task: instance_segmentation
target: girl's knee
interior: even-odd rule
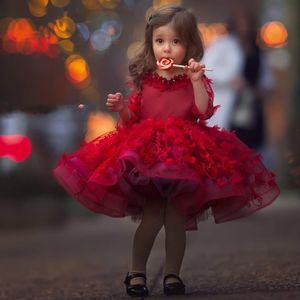
[[[180,216],[177,211],[176,208],[175,203],[174,203],[170,201],[168,201],[166,205],[166,217],[176,217],[174,218],[178,217],[179,218]]]
[[[164,221],[164,225],[165,227],[169,225],[173,226],[172,227],[176,226],[182,228],[180,227],[185,227],[185,219],[176,209],[176,208],[175,204],[169,201],[168,203],[167,203],[165,216]]]
[[[165,208],[165,204],[163,201],[153,200],[147,200],[144,210],[143,214],[142,221],[143,222],[147,224],[151,224],[156,227],[160,229],[163,225],[164,224]]]

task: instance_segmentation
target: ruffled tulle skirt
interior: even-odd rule
[[[54,170],[54,175],[66,190],[75,198],[92,211],[114,217],[131,216],[138,219],[141,215],[146,202],[151,200],[172,201],[178,213],[185,217],[186,223],[186,230],[197,230],[197,221],[205,218],[208,214],[212,215],[216,223],[225,222],[246,216],[270,204],[279,194],[279,189],[275,181],[274,174],[266,169],[262,163],[260,156],[254,153],[231,132],[221,130],[217,127],[209,127],[204,124],[173,118],[165,120],[146,119],[129,127],[120,128],[114,132],[99,137],[91,142],[83,144],[77,151],[70,155],[64,154]]]

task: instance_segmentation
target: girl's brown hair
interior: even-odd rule
[[[189,59],[192,58],[199,61],[203,55],[203,47],[195,16],[185,8],[178,6],[167,6],[156,11],[150,16],[145,29],[145,34],[144,43],[140,52],[131,62],[129,66],[129,73],[130,77],[138,91],[141,89],[141,80],[144,73],[148,71],[154,71],[156,68],[156,62],[153,50],[152,44],[153,30],[170,23],[171,24],[186,48],[186,55],[182,64],[187,64]]]

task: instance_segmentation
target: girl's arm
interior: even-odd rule
[[[135,93],[132,93],[129,98],[129,104],[125,101],[124,96],[120,93],[118,92],[114,94],[108,94],[107,99],[106,105],[109,110],[114,111],[119,113],[120,118],[120,122],[122,125],[130,123],[135,121],[138,119],[135,110],[136,112],[135,106],[137,106],[136,100]]]
[[[203,114],[207,111],[209,97],[202,79],[204,72],[205,65],[203,65],[197,62],[193,59],[190,59],[188,63],[189,69],[188,67],[187,73],[192,83],[194,93],[195,103],[200,113]]]
[[[207,78],[204,74],[204,70],[205,66],[197,62],[193,59],[190,59],[188,63],[189,67],[187,70],[187,73],[192,83],[194,94],[195,104],[193,108],[193,114],[198,118],[204,120],[209,119],[215,112],[219,106],[214,106],[213,103],[214,97],[214,93],[211,87],[211,80]]]
[[[200,113],[203,114],[207,111],[208,104],[208,100],[209,98],[207,92],[203,83],[202,79],[197,80],[199,81],[192,81],[192,84],[194,93],[195,103]]]

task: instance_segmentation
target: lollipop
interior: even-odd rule
[[[162,70],[167,70],[171,69],[174,65],[174,61],[170,58],[167,58],[163,57],[159,59],[156,63],[158,68]]]
[[[162,57],[156,63],[158,68],[162,70],[169,70],[173,67],[184,68],[189,67],[185,65],[174,64],[174,60],[170,58]],[[212,69],[206,68],[204,68],[204,71],[212,71]]]

